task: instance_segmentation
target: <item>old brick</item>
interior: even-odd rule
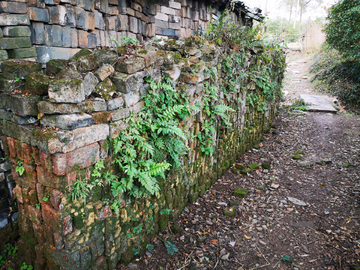
[[[73,129],[87,126],[91,125],[95,122],[94,121],[90,115],[86,114],[69,114],[65,115],[51,115],[43,116],[40,121],[41,125],[46,126],[57,127],[63,129]]]
[[[65,22],[66,26],[75,27],[76,25],[76,17],[75,10],[74,6],[70,5],[66,4],[68,5],[65,5],[66,11]]]
[[[103,14],[99,12],[96,10],[94,11],[95,21],[95,28],[97,29],[104,30],[105,28],[105,22],[103,18]]]
[[[128,21],[129,23],[128,16],[126,15],[119,15],[118,18],[119,19],[118,24],[118,29],[116,30],[121,31],[125,31],[129,30],[129,25]]]
[[[41,166],[49,172],[52,172],[52,160],[50,155],[42,151],[39,151],[39,158]]]
[[[3,31],[4,36],[15,37],[29,37],[31,36],[31,32],[29,27],[27,26],[10,26],[8,27],[4,27],[2,33]]]
[[[36,170],[37,172],[37,179],[41,186],[45,186],[58,189],[65,192],[67,184],[67,180],[65,176],[59,176],[52,173],[46,170],[41,166],[37,166]]]
[[[97,44],[97,38],[96,34],[92,32],[93,33],[89,33],[88,36],[88,48],[96,48]]]
[[[4,61],[8,59],[8,54],[6,50],[0,50],[0,61]]]
[[[93,12],[95,7],[95,0],[78,0],[77,2],[77,6],[78,6],[88,11],[89,11]]]
[[[81,80],[69,80],[63,79],[65,80],[54,80],[49,83],[49,98],[51,102],[60,103],[77,103],[81,102],[85,100],[84,85]]]
[[[1,3],[0,1],[0,13],[9,13],[22,14],[27,12],[26,3],[16,2],[6,2],[2,1]]]
[[[38,114],[37,103],[41,98],[42,97],[32,96],[13,95],[5,94],[1,94],[1,98],[3,103],[4,108],[10,110],[16,114],[20,116],[35,116]]]
[[[37,56],[36,51],[37,50],[33,47],[29,48],[24,48],[9,50],[8,54],[9,58],[13,58],[17,59],[28,58],[36,57]]]
[[[31,145],[25,143],[21,143],[21,147],[22,159],[26,164],[33,164],[32,153],[32,149]]]
[[[23,15],[5,14],[0,14],[0,26],[7,26],[26,25],[30,25],[29,15]]]
[[[129,30],[134,33],[137,33],[138,31],[138,19],[134,17],[130,17],[129,20]]]
[[[71,49],[69,48],[52,47],[42,46],[35,46],[37,54],[38,60],[41,63],[46,63],[50,60],[53,59],[68,59],[72,56],[71,53]]]
[[[136,72],[145,68],[145,60],[142,58],[138,57],[134,57],[123,61],[119,61],[117,65],[116,66],[116,70],[123,73],[132,74]]]
[[[54,24],[65,25],[66,23],[67,14],[67,10],[65,6],[61,5],[56,5],[58,6],[51,6],[47,7],[47,8],[49,12],[49,22],[50,24]]]
[[[87,12],[83,9],[79,7],[75,7],[75,9],[76,27],[82,29],[87,30],[86,25],[86,16],[88,20]]]
[[[71,172],[88,167],[96,163],[99,158],[99,145],[96,143],[77,149],[71,152],[65,153],[61,153],[52,155],[53,170],[56,175],[64,175]]]
[[[31,30],[33,34],[32,35],[32,43],[37,44],[45,44],[45,31],[44,24],[42,23],[36,22],[32,22],[32,25]]]
[[[155,19],[166,21],[168,21],[169,17],[169,16],[163,13],[157,13],[155,17]]]
[[[28,13],[30,20],[35,21],[45,22],[48,23],[49,21],[49,13],[47,9],[42,9],[33,7],[29,7],[28,9]]]
[[[26,48],[31,47],[31,42],[30,37],[16,37],[12,38],[4,38],[0,39],[0,49],[5,50],[22,48]]]
[[[91,114],[91,115],[94,120],[94,124],[107,123],[111,120],[111,116],[110,112],[106,112],[108,111],[104,112],[96,112]]]
[[[58,214],[55,209],[54,209],[47,204],[43,203],[41,208],[42,212],[42,217],[46,224],[48,224],[53,230],[58,231],[60,228],[60,223]]]
[[[88,46],[88,33],[87,31],[79,30],[78,31],[78,43],[79,47],[83,48],[87,48]]]

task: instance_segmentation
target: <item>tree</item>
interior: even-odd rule
[[[328,22],[326,25],[324,30],[326,34],[327,43],[333,48],[337,49],[346,59],[356,61],[360,63],[360,0],[343,0],[331,7],[327,18]]]

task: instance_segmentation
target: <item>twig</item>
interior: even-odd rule
[[[219,259],[217,259],[217,261],[214,267],[215,270],[219,261]]]
[[[249,269],[250,270],[258,269],[262,268],[266,266],[269,266],[271,264],[269,263],[256,267]]]
[[[187,260],[192,254],[194,251],[192,251],[185,259],[184,264],[185,265],[178,269],[179,270],[180,270],[189,265],[190,261],[188,264]]]

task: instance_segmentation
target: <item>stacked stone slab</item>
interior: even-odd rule
[[[41,64],[24,61],[14,61],[4,61],[1,66],[3,83],[12,87],[0,87],[0,119],[1,141],[10,162],[19,211],[19,227],[21,239],[18,243],[20,255],[24,256],[27,263],[38,269],[115,269],[118,261],[129,262],[134,256],[134,246],[140,246],[142,251],[157,232],[165,230],[169,221],[176,219],[187,202],[192,202],[206,190],[240,155],[260,138],[262,134],[270,128],[276,112],[276,99],[267,102],[265,111],[240,101],[253,94],[258,90],[256,85],[245,78],[239,82],[234,93],[225,100],[219,86],[225,75],[222,70],[218,70],[218,79],[214,84],[224,102],[237,111],[231,118],[231,127],[226,129],[218,123],[214,137],[214,153],[209,156],[202,153],[198,139],[186,141],[190,149],[189,154],[183,157],[183,167],[170,173],[165,180],[159,180],[161,190],[159,195],[136,202],[124,194],[120,211],[117,215],[106,201],[111,191],[107,186],[94,188],[86,202],[80,198],[73,200],[69,186],[76,180],[88,180],[98,159],[103,159],[107,170],[118,173],[120,168],[113,164],[114,158],[106,146],[106,139],[118,137],[127,126],[126,120],[130,114],[139,112],[143,106],[142,96],[146,94],[149,86],[143,79],[150,76],[158,82],[166,73],[173,80],[177,91],[185,94],[191,105],[202,101],[205,83],[209,83],[209,74],[205,72],[205,67],[212,68],[221,63],[223,55],[221,49],[202,41],[202,47],[198,37],[181,40],[161,41],[147,44],[128,55],[119,57],[117,51],[108,49],[90,51],[84,48],[68,60],[50,60],[43,71]],[[187,134],[194,136],[199,132],[201,122],[206,120],[206,113],[201,111],[193,114],[183,125]],[[245,66],[260,70],[266,63],[249,59]],[[131,238],[127,236],[141,223],[144,230]],[[282,71],[273,74],[272,82],[281,83]],[[283,55],[274,51],[267,56],[285,59]],[[19,161],[25,172],[21,176],[17,169]],[[20,82],[11,79],[9,74],[15,74]],[[160,211],[165,208],[170,209],[170,214]],[[233,58],[236,53],[231,51],[229,56]],[[268,66],[274,70],[278,67]]]
[[[0,61],[8,60],[6,59],[10,58],[14,58],[18,59],[27,58],[33,58],[37,56],[35,48],[32,45],[30,37],[31,35],[30,27],[30,22],[29,17],[27,13],[27,6],[26,1],[16,1],[0,1]]]
[[[112,38],[121,43],[121,36],[135,38],[142,42],[155,37],[185,38],[190,36],[195,32],[200,32],[205,29],[211,16],[220,14],[220,7],[216,4],[222,1],[192,1],[188,0],[176,1],[169,0],[161,1],[137,0],[133,1],[119,0],[14,0],[12,1],[0,1],[0,58],[0,62],[9,58],[20,59],[38,57],[39,62],[45,63],[52,59],[68,59],[82,48],[102,48],[116,45],[109,39]],[[241,21],[235,13],[234,17]]]

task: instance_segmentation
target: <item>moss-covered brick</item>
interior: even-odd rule
[[[37,116],[38,112],[37,103],[41,98],[42,97],[34,96],[10,95],[11,94],[1,94],[1,98],[3,103],[4,108],[5,108],[20,116]]]
[[[8,54],[6,50],[0,50],[0,61],[4,61],[8,59]]]
[[[50,75],[50,74],[54,75],[58,74],[61,70],[66,69],[69,62],[68,60],[57,59],[53,59],[48,62],[47,61],[46,68],[46,75]]]
[[[34,95],[40,95],[40,96],[49,94],[48,93],[49,81],[50,81],[49,77],[39,72],[35,72],[28,75],[26,79],[25,88],[28,92]]]
[[[35,72],[39,72],[43,69],[41,63],[32,62],[19,60],[10,60],[1,63],[1,67],[2,73],[3,78],[8,79],[15,80],[16,78],[19,79],[25,79],[30,73]]]
[[[111,120],[111,116],[110,112],[104,111],[106,112],[100,112],[92,113],[91,116],[95,119],[94,124],[105,123],[109,122]]]
[[[145,61],[143,58],[139,57],[132,57],[134,58],[126,59],[120,59],[120,60],[115,67],[116,71],[117,71],[128,74],[132,74],[137,72],[145,68]]]
[[[12,38],[4,38],[0,39],[0,49],[3,50],[7,50],[23,48],[30,48],[32,44],[31,43],[30,37],[14,37]]]

